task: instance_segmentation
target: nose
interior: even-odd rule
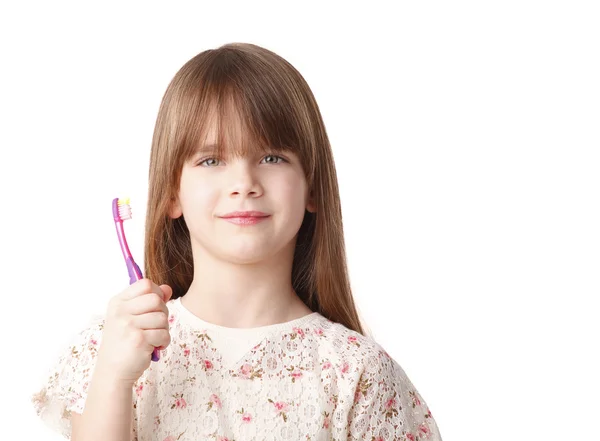
[[[263,191],[260,182],[256,173],[246,160],[238,160],[235,165],[231,167],[230,194],[232,196],[240,196],[257,197],[261,195]]]

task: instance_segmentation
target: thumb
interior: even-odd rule
[[[164,301],[165,303],[168,302],[171,297],[173,293],[173,291],[172,289],[169,285],[165,284],[164,284],[159,286],[161,289],[163,293],[164,297]]]

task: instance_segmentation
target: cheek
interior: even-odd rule
[[[295,212],[299,212],[304,213],[307,192],[306,187],[306,183],[301,179],[296,176],[290,176],[285,179],[281,179],[272,187],[277,193],[277,199],[281,201],[289,201],[289,209]]]
[[[186,212],[198,214],[205,213],[209,210],[208,214],[212,214],[212,209],[214,209],[218,200],[219,192],[217,187],[209,182],[183,182],[180,195],[184,208],[184,212]]]

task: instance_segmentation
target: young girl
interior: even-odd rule
[[[38,415],[63,435],[76,441],[273,440],[442,440],[430,410],[401,367],[363,330],[352,296],[347,273],[341,211],[335,167],[325,127],[312,92],[300,73],[279,55],[253,44],[227,44],[217,49],[204,51],[187,62],[170,82],[160,106],[152,142],[145,241],[145,277],[111,299],[105,316],[84,329],[56,362],[46,383],[32,398]],[[160,347],[160,361],[151,363],[153,347]]]

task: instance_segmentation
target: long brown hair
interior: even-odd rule
[[[311,310],[366,336],[353,298],[347,270],[341,207],[336,172],[331,148],[318,105],[306,81],[290,63],[275,53],[257,45],[245,43],[231,43],[199,53],[183,65],[170,82],[161,102],[153,135],[149,169],[149,188],[146,221],[144,260],[146,277],[158,284],[167,284],[173,288],[173,299],[184,296],[193,280],[193,261],[189,232],[182,215],[175,220],[168,215],[172,202],[177,198],[182,167],[206,138],[208,125],[216,118],[218,150],[234,145],[244,153],[249,149],[293,150],[300,159],[316,209],[315,214],[307,211],[297,237],[292,270],[292,284],[296,293]],[[241,128],[237,136],[232,134],[233,119]]]

